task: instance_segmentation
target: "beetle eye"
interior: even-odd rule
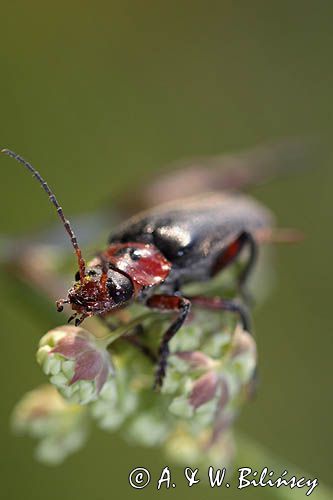
[[[117,305],[123,301],[123,294],[121,290],[119,289],[117,289],[116,285],[111,281],[113,280],[108,280],[107,283],[107,287],[109,294],[112,298]]]
[[[77,271],[75,275],[75,281],[79,281],[80,279],[80,271]]]
[[[110,298],[114,301],[115,304],[119,304],[124,303],[128,301],[133,297],[134,291],[133,285],[130,279],[115,271],[111,271],[112,276],[107,280],[107,287]]]

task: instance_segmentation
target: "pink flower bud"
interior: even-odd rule
[[[183,351],[175,353],[176,356],[188,363],[191,368],[195,369],[197,368],[208,369],[212,367],[213,361],[210,357],[199,351]]]
[[[38,362],[42,365],[44,372],[50,376],[50,382],[57,386],[63,396],[71,401],[83,404],[90,402],[96,398],[107,380],[112,370],[110,357],[104,346],[99,344],[98,339],[87,331],[82,328],[70,326],[63,326],[50,331],[41,339],[37,357]]]
[[[189,400],[190,403],[195,409],[213,399],[216,394],[217,389],[218,385],[218,376],[214,371],[209,371],[200,377],[193,385]]]

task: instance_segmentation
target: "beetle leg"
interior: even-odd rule
[[[238,278],[240,287],[243,287],[245,282],[247,281],[249,275],[254,267],[257,260],[258,254],[258,246],[256,242],[251,233],[243,232],[241,236],[243,242],[243,246],[248,246],[249,250],[249,256],[244,268],[243,269]]]
[[[149,359],[154,363],[158,362],[157,361],[157,358],[154,352],[147,346],[143,343],[141,339],[141,335],[143,334],[143,328],[142,324],[139,324],[134,327],[134,330],[130,333],[123,336],[122,338],[136,348]]]
[[[243,328],[249,333],[251,333],[251,326],[250,317],[247,308],[243,305],[236,301],[223,299],[219,297],[192,296],[188,298],[192,304],[205,309],[216,310],[223,310],[237,313],[239,315]]]
[[[183,324],[188,314],[191,304],[190,300],[183,297],[172,295],[155,295],[150,297],[146,303],[148,307],[165,311],[178,311],[178,316],[171,324],[163,336],[158,351],[158,362],[155,376],[154,389],[158,389],[162,386],[163,380],[165,376],[167,364],[167,360],[169,355],[169,342],[181,327]]]
[[[239,255],[242,249],[247,246],[249,249],[249,256],[247,261],[238,278],[238,284],[242,293],[246,294],[244,291],[244,285],[256,262],[258,254],[258,246],[251,233],[243,230],[236,239],[229,244],[220,254],[217,258],[212,268],[211,275],[214,276],[220,272],[223,269],[232,263]]]

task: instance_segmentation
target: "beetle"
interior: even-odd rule
[[[65,304],[69,304],[74,312],[69,321],[75,319],[75,326],[80,325],[87,317],[96,316],[103,318],[108,314],[127,306],[135,301],[155,310],[177,313],[164,335],[159,346],[154,388],[161,387],[166,371],[170,340],[179,330],[188,316],[191,305],[214,310],[226,310],[238,314],[245,331],[251,330],[247,308],[240,301],[224,299],[220,297],[185,296],[181,290],[185,284],[208,281],[222,271],[238,258],[244,248],[248,247],[247,260],[238,277],[238,285],[241,296],[248,277],[256,262],[258,250],[258,235],[272,227],[272,215],[267,209],[247,195],[236,193],[210,193],[170,202],[135,215],[120,225],[109,238],[107,249],[100,252],[87,266],[75,234],[53,192],[38,171],[22,157],[11,150],[3,149],[3,153],[15,159],[30,171],[46,192],[54,206],[68,234],[77,257],[78,269],[73,286],[69,289],[67,297],[57,301],[57,310],[61,312]]]

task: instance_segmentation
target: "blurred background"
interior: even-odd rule
[[[255,321],[260,361],[261,387],[256,401],[246,406],[236,426],[283,459],[332,485],[331,460],[332,430],[332,349],[333,345],[330,297],[332,278],[332,153],[329,147],[333,117],[332,3],[324,1],[197,1],[93,2],[67,0],[55,2],[4,0],[1,7],[0,57],[1,66],[0,91],[1,100],[0,143],[28,157],[43,173],[70,215],[93,211],[109,198],[116,202],[150,172],[158,173],[164,164],[184,157],[235,152],[292,136],[317,137],[327,144],[313,161],[313,167],[291,177],[282,176],[263,186],[257,187],[251,192],[275,212],[280,225],[300,228],[307,236],[298,246],[279,246],[276,250],[277,285],[262,308],[256,310]],[[151,469],[154,478],[166,464],[159,450],[135,449],[116,436],[95,430],[88,446],[55,470],[32,461],[32,441],[11,436],[8,419],[15,403],[24,393],[45,380],[34,359],[38,338],[58,321],[51,303],[37,315],[11,277],[2,272],[0,301],[1,315],[1,434],[0,479],[3,498],[50,499],[102,499],[156,494],[153,485],[140,494],[130,488],[126,479],[131,468],[142,465]],[[54,223],[55,214],[34,182],[13,163],[3,159],[1,169],[1,234],[15,237]],[[162,496],[201,498],[222,494],[218,489],[189,488],[180,479],[175,490],[157,493]],[[268,489],[228,491],[228,497],[266,498]]]

